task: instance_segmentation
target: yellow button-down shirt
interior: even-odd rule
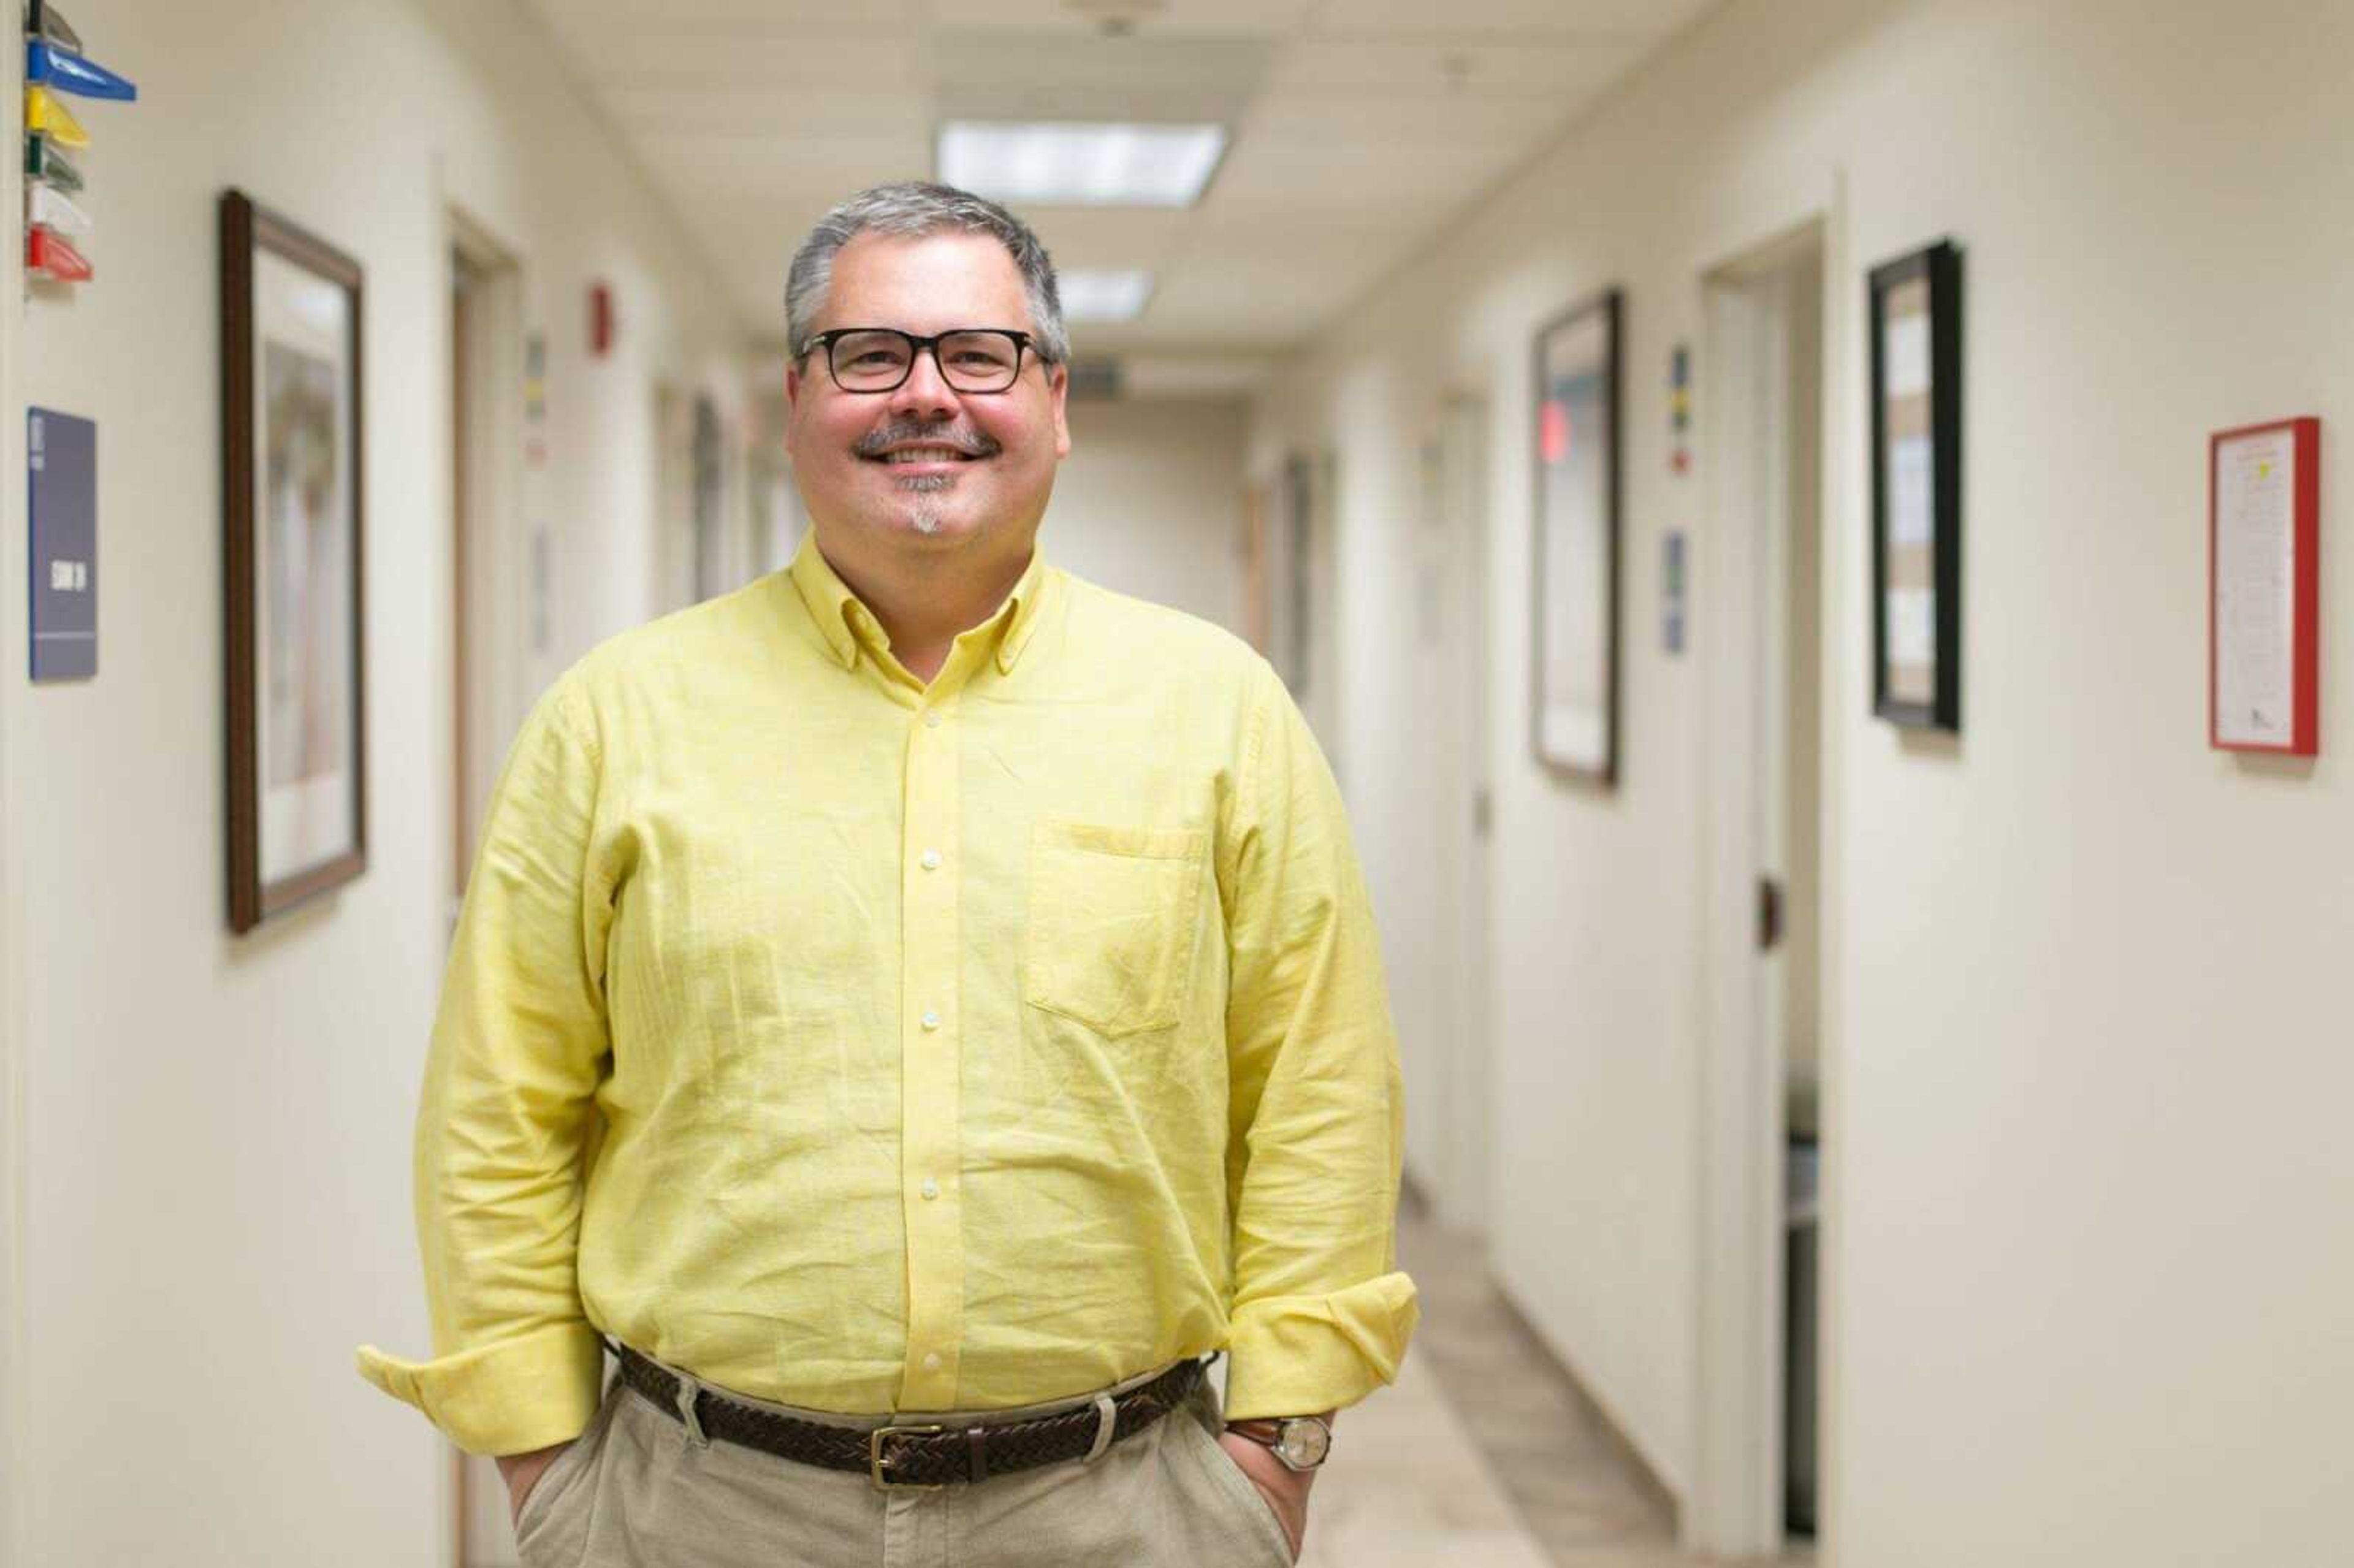
[[[874,617],[807,543],[790,570],[604,644],[548,691],[516,740],[487,819],[435,1026],[417,1137],[417,1200],[436,1358],[417,1363],[362,1350],[362,1372],[475,1452],[518,1453],[577,1436],[599,1399],[599,1330],[724,1388],[814,1409],[867,1414],[1013,1406],[1096,1389],[1168,1361],[1228,1348],[1234,1418],[1343,1407],[1393,1378],[1417,1316],[1413,1284],[1394,1266],[1403,1103],[1373,928],[1337,790],[1306,726],[1266,662],[1215,628],[1085,584],[1035,560],[995,617],[962,636],[928,685],[900,666]]]

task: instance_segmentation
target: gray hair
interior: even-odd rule
[[[829,290],[835,254],[854,236],[870,232],[900,238],[919,238],[943,232],[981,233],[1001,241],[1017,266],[1028,297],[1035,352],[1051,364],[1067,363],[1069,349],[1053,264],[1045,249],[1029,226],[999,204],[951,186],[928,182],[906,182],[873,186],[835,206],[812,229],[791,260],[785,295],[789,353],[798,360]]]

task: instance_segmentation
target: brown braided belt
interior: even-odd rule
[[[696,1390],[694,1414],[703,1434],[801,1463],[869,1475],[878,1488],[933,1488],[1019,1471],[1086,1456],[1094,1448],[1100,1421],[1092,1403],[1046,1416],[950,1429],[938,1425],[889,1425],[868,1430],[807,1421],[741,1403],[708,1388]],[[1186,1359],[1151,1381],[1114,1399],[1113,1443],[1148,1427],[1183,1403],[1201,1381],[1205,1363]],[[617,1346],[622,1383],[674,1420],[684,1420],[677,1378],[626,1346]]]

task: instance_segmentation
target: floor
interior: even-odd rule
[[[1490,1284],[1477,1240],[1442,1230],[1426,1219],[1401,1215],[1400,1261],[1419,1285],[1424,1318],[1397,1383],[1345,1414],[1337,1428],[1334,1462],[1319,1482],[1302,1568],[1686,1568],[1702,1562],[1676,1550],[1671,1506],[1617,1446],[1602,1419]],[[1808,1564],[1813,1554],[1798,1545],[1779,1563]]]

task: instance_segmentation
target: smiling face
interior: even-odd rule
[[[834,384],[821,348],[788,368],[789,452],[821,549],[846,574],[915,556],[954,555],[981,573],[1026,561],[1049,498],[1057,463],[1070,447],[1065,415],[1066,372],[1025,352],[1014,386],[1000,394],[960,393],[947,384],[931,352],[918,353],[907,380],[893,392],[846,392]],[[969,326],[1034,331],[1020,271],[1005,247],[990,236],[950,231],[912,239],[864,232],[836,252],[825,301],[809,330],[889,326],[922,337]]]

